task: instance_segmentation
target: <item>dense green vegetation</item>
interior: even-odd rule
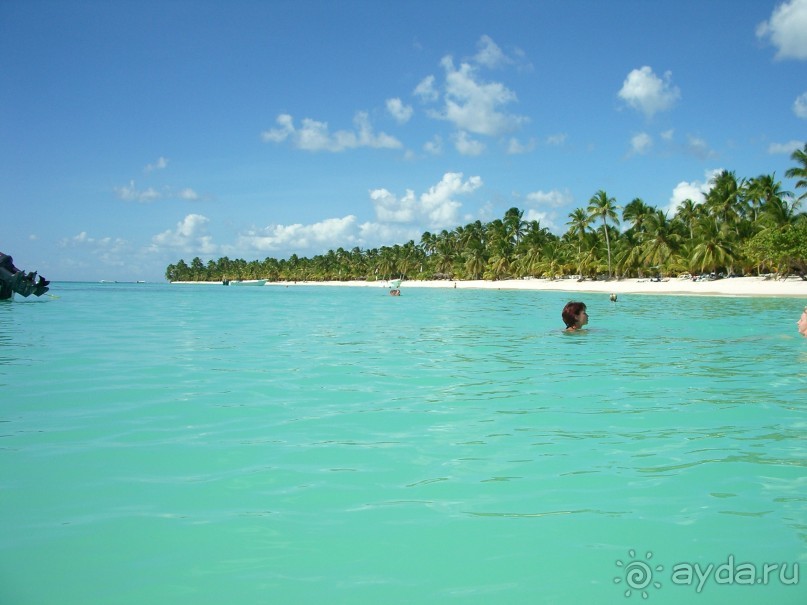
[[[504,279],[530,276],[552,278],[572,274],[586,277],[668,275],[684,273],[723,272],[727,274],[798,273],[807,280],[807,215],[797,211],[807,191],[799,196],[784,190],[773,174],[739,180],[733,171],[724,171],[714,176],[711,189],[702,204],[686,200],[672,217],[637,198],[621,207],[604,191],[595,192],[586,208],[578,208],[569,214],[568,229],[562,236],[554,235],[536,221],[523,221],[523,211],[512,207],[500,218],[487,223],[478,221],[438,233],[423,232],[420,242],[369,249],[335,250],[306,259],[293,255],[287,259],[266,258],[262,261],[222,258],[205,264],[196,256],[188,266],[183,259],[165,269],[168,281],[193,281],[231,279],[267,279],[275,281],[385,279],[396,277],[411,279]],[[796,166],[787,170],[784,176],[796,179],[796,190],[807,189],[807,145],[790,155]]]

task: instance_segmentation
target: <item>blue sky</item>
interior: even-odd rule
[[[807,0],[746,0],[390,1],[77,1],[0,0],[0,205],[3,215],[0,250],[14,256],[16,265],[56,280],[163,280],[166,266],[179,260],[311,256],[331,249],[390,245],[470,222],[499,218],[513,205],[559,234],[567,229],[568,214],[603,189],[622,206],[637,197],[666,210],[687,197],[699,200],[714,170],[728,169],[745,178],[774,172],[790,191],[795,183],[783,177],[792,151],[807,141]]]

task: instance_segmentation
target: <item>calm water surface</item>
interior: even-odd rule
[[[142,284],[55,284],[52,298],[0,304],[0,605],[283,604],[461,604],[632,603],[771,603],[807,603],[807,342],[794,331],[804,300],[625,296],[613,305],[605,294],[580,295],[589,307],[591,329],[586,334],[563,335],[559,315],[568,293],[408,289],[397,299],[378,288],[174,286]],[[710,574],[699,584],[695,568]]]

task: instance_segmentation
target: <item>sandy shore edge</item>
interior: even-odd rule
[[[543,279],[518,279],[495,281],[475,280],[463,281],[459,280],[405,281],[401,283],[401,290],[420,288],[483,289],[509,290],[558,291],[574,293],[636,294],[769,297],[802,297],[807,299],[807,281],[794,277],[779,280],[762,277],[741,277],[697,282],[687,279],[674,278],[658,282],[647,279],[629,279],[601,281],[566,279],[551,280]],[[371,282],[361,281],[299,281],[295,282],[267,282],[264,287],[283,287],[312,286],[388,288],[388,283],[380,281]],[[196,284],[221,285],[221,282],[171,282],[177,284]]]

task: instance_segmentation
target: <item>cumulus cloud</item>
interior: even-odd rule
[[[400,124],[404,124],[410,120],[413,114],[413,110],[412,106],[404,105],[400,98],[391,98],[386,101],[386,107],[391,116]]]
[[[131,257],[130,247],[127,241],[121,238],[113,237],[91,237],[85,230],[72,237],[62,239],[59,243],[60,247],[65,248],[79,248],[88,252],[96,258],[93,261],[93,265],[102,264],[108,266],[124,266]]]
[[[648,117],[652,117],[655,113],[670,109],[680,97],[680,90],[671,83],[672,76],[670,71],[665,72],[663,79],[658,77],[648,65],[641,68],[633,70],[628,74],[618,95],[633,108],[642,112]]]
[[[432,155],[440,155],[443,150],[443,140],[439,135],[435,135],[431,140],[425,143],[423,147],[426,152]]]
[[[534,138],[524,143],[515,137],[511,137],[508,142],[507,147],[507,153],[511,155],[516,155],[530,152],[534,150],[537,144]]]
[[[573,201],[573,197],[570,191],[566,189],[562,191],[557,189],[544,192],[541,190],[529,193],[525,197],[526,201],[531,205],[544,207],[557,208],[570,205]]]
[[[370,198],[375,208],[376,216],[378,220],[382,222],[405,223],[411,222],[415,220],[418,209],[418,204],[413,190],[407,189],[405,195],[399,198],[385,188],[370,190]]]
[[[162,170],[167,168],[169,160],[161,156],[156,162],[145,165],[144,171],[147,173],[157,170]]]
[[[115,192],[118,198],[124,201],[133,201],[141,203],[150,203],[159,200],[166,200],[177,199],[185,201],[197,201],[202,197],[191,188],[183,188],[178,191],[170,187],[165,187],[158,191],[151,187],[142,190],[137,187],[134,180],[128,183],[130,184],[115,188]]]
[[[361,245],[373,246],[386,245],[396,242],[402,243],[411,240],[418,241],[423,231],[415,227],[398,224],[394,224],[371,222],[368,221],[358,226],[358,235]]]
[[[777,48],[776,59],[807,59],[807,0],[790,0],[780,4],[773,10],[770,19],[759,24],[756,30],[757,37],[768,41]]]
[[[470,138],[467,132],[463,131],[458,131],[453,137],[455,148],[461,155],[472,156],[477,156],[482,154],[486,148],[485,144],[480,141]]]
[[[690,182],[684,181],[679,182],[674,189],[670,198],[669,203],[665,211],[672,217],[684,200],[689,199],[696,203],[702,203],[712,187],[714,177],[720,173],[723,169],[719,168],[705,171],[704,181],[695,180]]]
[[[430,75],[422,80],[414,90],[414,94],[424,103],[442,102],[442,106],[428,111],[430,117],[451,122],[458,130],[479,135],[498,136],[515,131],[528,121],[527,117],[508,112],[505,107],[517,101],[517,96],[501,82],[483,80],[479,72],[480,68],[494,68],[516,62],[502,52],[489,36],[482,36],[478,43],[478,51],[471,61],[460,62],[458,68],[450,55],[444,56],[440,63],[445,75],[442,86],[438,85],[435,76]]]
[[[716,153],[710,149],[706,141],[699,137],[690,134],[687,137],[687,151],[692,155],[700,159],[708,159],[716,156]]]
[[[441,95],[435,85],[435,76],[429,75],[422,80],[416,87],[413,92],[414,95],[418,97],[424,102],[434,102],[438,100]]]
[[[355,245],[356,241],[354,233],[357,218],[351,214],[342,218],[331,218],[309,225],[298,224],[286,225],[271,225],[262,229],[252,230],[239,236],[238,246],[262,252],[281,250],[302,250],[334,248],[334,247]]]
[[[483,183],[479,176],[473,176],[464,181],[462,173],[446,173],[439,182],[417,197],[413,191],[408,189],[404,195],[400,197],[383,188],[370,190],[370,198],[375,208],[377,220],[382,223],[418,223],[430,229],[453,227],[458,223],[458,214],[461,204],[455,197],[471,193],[481,187]]]
[[[154,189],[150,187],[144,190],[139,190],[136,186],[135,181],[131,180],[128,185],[115,188],[116,195],[122,200],[127,201],[134,201],[142,203],[147,203],[152,202],[162,197],[160,193]]]
[[[445,72],[444,105],[442,109],[429,112],[432,117],[449,121],[459,129],[476,134],[495,136],[514,131],[527,121],[526,117],[505,112],[501,108],[517,100],[516,95],[500,82],[484,82],[480,80],[476,68],[468,63],[461,63],[458,69],[450,56],[445,56],[441,62]]]
[[[440,182],[421,195],[420,200],[423,212],[427,218],[429,226],[436,228],[454,226],[457,222],[457,211],[461,204],[452,198],[456,196],[471,193],[481,187],[483,183],[479,176],[472,176],[463,182],[463,173],[446,173]]]
[[[807,91],[798,96],[794,102],[793,107],[793,111],[796,116],[803,119],[807,119]]]
[[[340,152],[361,147],[395,149],[402,147],[401,143],[395,138],[382,132],[378,133],[374,132],[367,112],[358,112],[354,118],[354,130],[348,131],[342,130],[331,133],[327,123],[317,121],[307,118],[303,119],[300,129],[296,127],[292,116],[288,114],[281,114],[275,119],[278,127],[262,132],[263,141],[279,143],[289,140],[296,148],[308,151],[321,151]]]
[[[768,154],[783,154],[790,155],[795,151],[802,148],[806,142],[799,140],[792,140],[785,143],[771,143],[768,148]]]
[[[548,191],[540,190],[528,193],[525,197],[525,208],[524,220],[531,221],[537,221],[544,227],[555,233],[559,233],[563,231],[559,218],[563,208],[568,208],[572,206],[574,201],[573,194],[567,189],[562,190],[555,189]]]
[[[200,199],[199,193],[190,188],[185,188],[179,191],[178,197],[183,200],[190,201],[195,201]]]
[[[503,65],[512,64],[514,61],[504,53],[498,45],[488,35],[483,35],[477,43],[478,52],[474,57],[475,62],[479,64],[492,69]]]
[[[189,254],[213,254],[218,251],[218,247],[214,245],[212,239],[207,230],[208,218],[199,214],[189,214],[183,220],[178,222],[175,230],[167,230],[152,237],[151,244],[151,250],[156,251],[166,248]]]
[[[649,152],[653,145],[653,139],[647,132],[643,132],[635,135],[631,138],[631,153],[635,155],[643,155]]]

